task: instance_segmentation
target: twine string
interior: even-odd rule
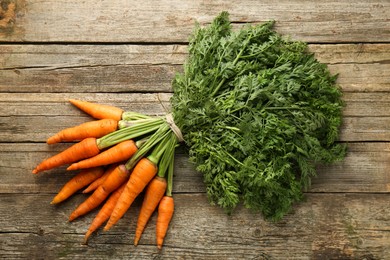
[[[172,113],[170,113],[166,115],[166,121],[169,125],[172,130],[176,136],[179,142],[183,142],[184,140],[182,133],[178,126],[175,124]]]

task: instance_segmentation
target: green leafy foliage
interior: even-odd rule
[[[303,191],[310,186],[310,178],[316,174],[315,166],[319,163],[330,163],[343,159],[347,147],[337,142],[343,104],[341,100],[341,92],[335,82],[337,77],[330,74],[326,65],[320,63],[308,51],[305,43],[286,39],[272,30],[273,22],[252,26],[248,25],[236,31],[232,30],[227,12],[222,12],[209,26],[201,28],[198,24],[189,42],[189,57],[185,64],[183,73],[178,73],[172,83],[174,94],[171,100],[175,122],[183,132],[185,141],[189,148],[190,159],[196,164],[197,170],[203,173],[209,199],[212,203],[220,206],[230,212],[242,201],[246,207],[259,211],[268,219],[278,220],[288,213],[293,203],[303,199]]]

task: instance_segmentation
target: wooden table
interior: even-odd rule
[[[9,259],[253,259],[390,259],[390,13],[389,0],[245,1],[138,1],[100,0],[69,1],[5,0],[0,2],[0,247],[0,258]],[[30,172],[41,160],[64,149],[69,144],[45,145],[46,138],[59,130],[92,119],[67,103],[67,99],[74,98],[114,105],[127,109],[153,115],[162,115],[169,106],[172,78],[186,59],[188,38],[196,21],[203,25],[208,23],[222,10],[229,11],[235,27],[247,22],[258,23],[272,19],[276,20],[276,30],[293,38],[309,42],[309,47],[320,61],[327,63],[333,73],[339,73],[338,82],[344,91],[345,109],[340,141],[348,143],[349,151],[345,161],[328,167],[318,167],[318,177],[313,179],[312,186],[305,194],[305,201],[294,206],[294,210],[278,223],[271,223],[241,207],[228,217],[220,208],[209,205],[201,176],[188,161],[185,148],[180,148],[176,156],[174,192],[176,211],[162,251],[156,249],[154,237],[156,216],[152,218],[137,248],[132,245],[136,217],[140,204],[139,199],[117,226],[108,232],[100,231],[92,237],[88,246],[82,244],[83,236],[96,212],[71,223],[67,221],[68,215],[85,197],[82,193],[55,207],[49,204],[53,196],[72,175],[64,167],[35,176]]]

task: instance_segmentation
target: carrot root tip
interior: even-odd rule
[[[103,231],[109,231],[110,227],[105,226],[103,229]]]
[[[57,140],[49,139],[45,142],[50,145],[51,144],[55,144],[59,142]]]
[[[66,170],[70,171],[71,170],[76,170],[74,166],[72,165],[69,166],[69,168],[68,166]]]
[[[84,238],[83,244],[86,245],[88,244],[88,240],[90,236],[92,233],[89,231],[87,231]]]

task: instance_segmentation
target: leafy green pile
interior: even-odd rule
[[[310,178],[316,174],[316,163],[329,163],[343,159],[346,151],[345,146],[337,142],[343,104],[341,100],[341,92],[335,83],[337,77],[330,74],[326,66],[317,61],[308,51],[305,43],[286,39],[272,30],[273,22],[252,26],[248,25],[236,31],[232,30],[227,12],[222,12],[210,25],[203,28],[197,25],[189,44],[189,57],[184,66],[184,71],[176,75],[172,85],[174,92],[171,102],[175,122],[183,133],[185,141],[189,148],[190,159],[196,164],[196,169],[202,172],[210,201],[231,212],[242,199],[246,207],[259,211],[268,219],[278,220],[291,209],[292,204],[302,199],[304,190],[310,186]]]

